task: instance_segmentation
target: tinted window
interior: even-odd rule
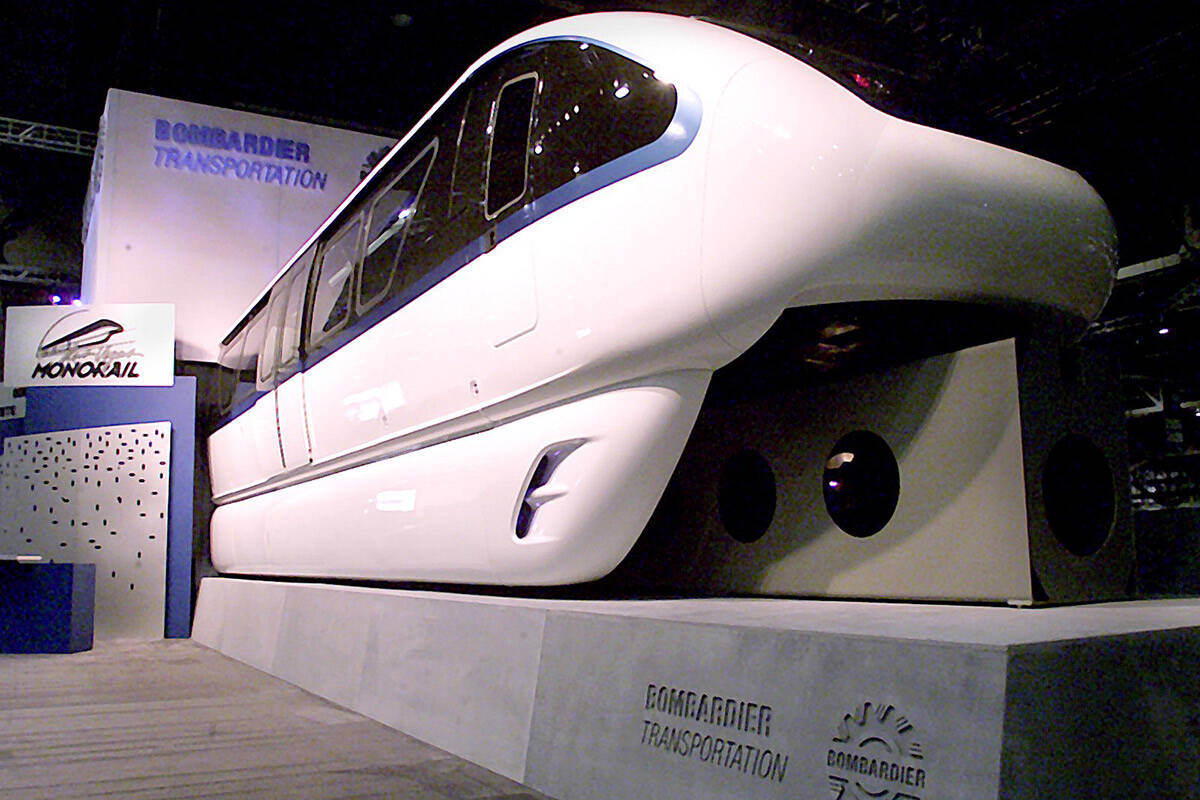
[[[355,313],[386,297],[408,297],[425,290],[432,281],[475,257],[484,248],[483,237],[503,217],[576,178],[660,138],[674,117],[677,99],[674,87],[655,78],[649,68],[592,44],[559,40],[526,45],[504,54],[467,79],[423,127],[418,139],[455,152],[405,148],[392,159],[397,166],[378,175],[373,193],[366,194],[342,216],[345,221],[318,247],[323,254],[311,281],[308,276],[313,250],[301,257],[279,285],[287,285],[287,298],[272,306],[271,362],[261,364],[264,376],[297,361],[305,338],[314,345],[346,325]],[[237,332],[222,355],[223,399],[231,396],[244,358],[236,352],[246,338]],[[238,330],[249,328],[249,314]],[[258,346],[251,353],[258,368]]]
[[[536,75],[523,76],[504,85],[498,97],[492,117],[492,138],[489,157],[487,188],[487,217],[493,217],[515,202],[524,194],[526,186],[530,128],[537,83]]]
[[[286,368],[298,359],[301,340],[304,306],[309,273],[316,247],[315,243],[297,261],[289,270],[290,282],[286,307],[281,325],[279,364],[281,368]]]
[[[471,213],[481,216],[483,191],[483,180],[491,106],[494,95],[487,86],[481,86],[478,81],[473,81],[466,89],[467,99],[458,124],[449,211],[451,218]]]
[[[259,364],[260,382],[273,385],[275,374],[295,362],[299,358],[300,335],[303,316],[303,309],[310,268],[316,248],[315,243],[299,257],[283,276],[279,278],[271,291],[265,342]]]
[[[531,170],[535,197],[543,195],[578,176],[653,142],[663,135],[674,116],[678,95],[673,85],[658,80],[648,68],[617,54],[587,43],[555,42],[546,49],[543,73],[544,86],[539,98],[532,136]]]
[[[222,345],[218,361],[219,375],[219,399],[221,410],[226,411],[253,396],[262,385],[258,378],[258,369],[260,353],[263,343],[267,317],[266,310],[268,298],[264,297],[251,311]]]
[[[287,302],[287,292],[290,287],[290,277],[286,276],[275,284],[270,295],[270,303],[268,308],[265,340],[258,363],[259,383],[267,386],[271,384],[277,364],[282,324]]]
[[[342,227],[329,241],[323,251],[315,288],[310,330],[310,341],[315,343],[342,327],[349,315],[352,279],[357,260],[361,217],[356,216]]]
[[[239,334],[230,341],[222,346],[218,360],[219,380],[218,390],[219,394],[219,407],[222,412],[228,412],[232,406],[234,392],[237,382],[237,364],[241,356],[241,351],[244,346],[244,337]]]
[[[257,377],[259,359],[263,345],[267,316],[264,308],[256,313],[247,327],[238,338],[240,344],[236,348],[236,355],[231,365],[236,377],[233,389],[232,405],[237,406],[251,399],[264,387]]]
[[[426,148],[423,153],[410,163],[399,162],[403,167],[398,175],[375,197],[370,209],[359,294],[359,308],[366,308],[378,302],[391,286],[401,264],[404,243],[417,209],[423,187],[437,149],[436,143]],[[411,283],[411,278],[405,281],[401,265],[401,284]]]

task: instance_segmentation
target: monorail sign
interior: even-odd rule
[[[5,383],[14,387],[85,385],[132,386],[165,386],[174,383],[174,306],[170,304],[108,304],[87,307],[67,306],[12,307],[7,310],[4,371]]]

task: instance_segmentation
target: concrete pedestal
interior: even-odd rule
[[[1128,494],[1120,477],[1127,474],[1123,416],[1114,396],[1115,363],[1100,354],[1067,352],[1048,342],[1009,339],[829,382],[770,390],[758,387],[734,401],[707,400],[678,466],[650,523],[626,559],[602,582],[622,592],[710,596],[720,594],[962,602],[1060,603],[1129,598],[1134,566]]]
[[[193,635],[197,641],[563,800],[659,797],[905,799],[1197,797],[1200,771],[1200,600],[1115,603],[1040,609],[760,599],[601,601],[532,600],[221,578],[202,582]]]

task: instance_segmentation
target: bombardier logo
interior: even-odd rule
[[[131,336],[120,337],[127,331],[120,323],[85,310],[62,317],[47,330],[37,348],[37,360],[32,371],[31,379],[93,378],[97,379],[138,378],[139,360],[145,356],[136,347]]]
[[[852,713],[845,713],[827,754],[827,768],[833,800],[921,800],[926,796],[928,779],[924,750],[916,735],[913,724],[892,705],[864,702]]]

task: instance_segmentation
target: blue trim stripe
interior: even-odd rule
[[[567,183],[527,204],[498,223],[495,230],[497,244],[546,216],[581,198],[652,167],[675,158],[687,150],[698,133],[703,114],[700,98],[695,92],[675,84],[677,96],[675,113],[665,132],[653,142],[579,175]],[[424,275],[402,293],[387,298],[323,342],[311,353],[279,376],[280,382],[314,366],[487,251],[487,234],[475,239]],[[256,392],[235,404],[225,421],[230,421],[246,411],[266,392]],[[613,47],[593,42],[619,53]]]

